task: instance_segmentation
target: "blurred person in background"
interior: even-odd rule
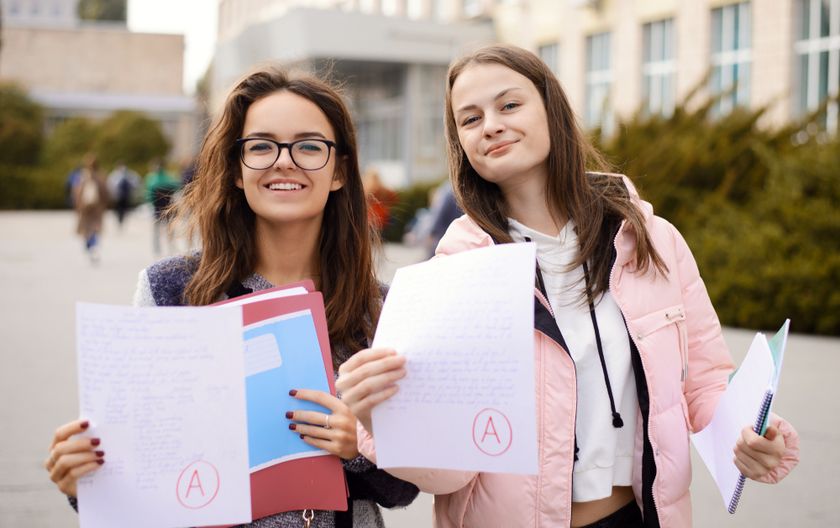
[[[78,178],[72,189],[73,202],[77,215],[77,233],[82,236],[87,254],[93,263],[99,262],[98,240],[102,227],[103,216],[108,207],[108,192],[104,177],[98,168],[96,157],[92,154],[88,154],[85,158],[84,163],[78,173]]]
[[[109,175],[107,181],[108,188],[114,207],[120,229],[122,229],[126,214],[132,208],[132,199],[136,189],[140,187],[141,181],[139,175],[134,171],[129,168],[121,161],[117,165]]]
[[[366,170],[362,178],[363,183],[368,202],[368,217],[371,224],[381,233],[386,227],[390,220],[391,209],[396,202],[398,198],[397,194],[383,183],[379,171],[375,168],[371,167]]]
[[[434,255],[436,247],[451,222],[463,214],[455,199],[450,180],[448,178],[429,191],[429,206],[417,210],[413,219],[406,227],[406,231],[403,238],[403,243],[410,246],[424,248],[426,252],[426,258],[430,258]]]
[[[170,217],[168,210],[173,201],[173,197],[180,187],[180,183],[167,172],[163,163],[158,160],[153,163],[151,172],[145,176],[146,200],[152,204],[154,217],[153,230],[153,249],[156,255],[161,254],[160,231],[165,230],[169,251],[173,253],[173,236],[169,226]]]

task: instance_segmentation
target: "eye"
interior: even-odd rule
[[[508,102],[501,107],[502,110],[512,110],[520,106],[520,104],[515,102]]]
[[[323,152],[327,145],[317,141],[304,141],[295,144],[295,151],[305,154],[317,154]]]
[[[272,152],[276,148],[274,144],[266,141],[248,141],[246,144],[246,148],[247,152],[252,153],[259,154],[263,153]]]
[[[462,120],[461,125],[462,127],[467,126],[479,120],[479,116],[472,115],[474,116],[469,116]]]

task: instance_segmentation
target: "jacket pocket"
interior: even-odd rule
[[[682,303],[652,312],[634,321],[634,333],[633,338],[640,344],[656,339],[657,346],[665,343],[659,338],[661,333],[667,334],[668,329],[672,329],[675,334],[677,348],[679,352],[680,364],[680,379],[683,386],[687,375],[688,361],[688,342],[685,310]]]

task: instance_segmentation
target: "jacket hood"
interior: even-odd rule
[[[494,244],[492,238],[475,223],[468,215],[464,214],[450,225],[437,247],[435,255],[448,255],[472,249],[490,246]],[[622,222],[614,241],[616,249],[616,264],[620,266],[632,262],[635,251],[636,237],[632,227]],[[630,179],[623,175],[617,174],[607,174],[622,179],[632,199],[642,213],[646,224],[654,217],[652,204],[641,199],[635,187]]]

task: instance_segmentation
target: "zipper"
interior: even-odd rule
[[[641,352],[638,342],[628,327],[628,335],[637,349],[645,378],[648,370],[644,357]],[[654,465],[658,456],[658,448],[652,443],[650,431],[652,424],[650,420],[650,408],[648,408],[648,427],[649,431],[645,431],[649,443],[654,456]],[[614,262],[609,275],[608,284],[610,293],[616,291],[614,286],[614,276],[616,272],[616,266]],[[651,482],[651,499],[654,506],[657,519],[659,519],[659,509],[657,503],[656,495],[653,490],[654,482]],[[617,245],[617,240],[626,222],[623,221],[613,240],[613,245],[617,255],[618,250]],[[622,305],[617,295],[612,295],[626,322],[626,311]],[[642,503],[644,503],[644,471],[642,471],[642,479],[643,483],[642,490]],[[650,387],[646,380],[648,395],[648,400],[650,403]],[[644,466],[644,454],[642,457]]]
[[[573,442],[572,459],[568,476],[569,488],[569,500],[566,512],[566,518],[571,519],[572,490],[574,477],[575,451],[577,446],[576,441],[577,396],[577,382],[576,365],[571,355],[568,350],[542,331],[536,330],[547,339],[552,341],[559,347],[566,352],[574,370],[574,374],[573,378],[574,384],[574,399],[572,423]],[[538,288],[534,288],[535,295],[540,302],[548,311],[556,323],[556,317],[548,300]],[[541,473],[538,475],[537,496],[537,501],[540,501],[542,480]],[[545,429],[545,421],[543,415],[543,426]],[[543,402],[545,402],[545,395],[543,392]],[[534,519],[538,519],[537,515]]]

